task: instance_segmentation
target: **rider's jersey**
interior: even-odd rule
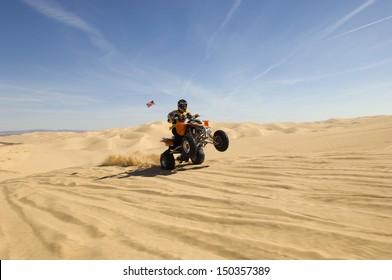
[[[178,111],[180,110],[174,110],[168,114],[167,119],[170,124],[171,122],[171,125],[169,129],[173,129],[176,126],[177,120],[173,119],[177,116],[184,121],[185,121],[186,118],[189,113],[190,115],[190,111],[187,109],[183,112]]]

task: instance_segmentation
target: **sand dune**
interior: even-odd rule
[[[253,123],[213,123],[213,128],[226,130],[231,140],[229,150],[222,153],[207,145],[205,162],[200,165],[180,164],[173,172],[159,169],[159,155],[165,148],[159,141],[161,137],[171,135],[165,122],[148,123],[142,126],[84,133],[60,132],[44,132],[0,137],[0,259],[392,259],[392,116],[377,116],[351,119],[333,119],[321,122],[261,124]]]

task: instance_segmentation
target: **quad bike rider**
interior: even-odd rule
[[[170,128],[174,136],[170,138],[165,137],[160,141],[165,143],[169,148],[160,156],[161,167],[167,170],[171,170],[175,168],[175,161],[174,154],[180,154],[176,159],[181,163],[191,160],[193,164],[200,164],[204,162],[205,155],[203,149],[207,143],[213,144],[216,149],[221,152],[226,151],[229,145],[229,140],[227,134],[221,130],[217,130],[213,135],[207,120],[202,121],[198,120],[199,114],[193,115],[187,110],[187,103],[184,99],[178,100],[178,109],[173,111],[168,114],[168,120],[171,124]]]
[[[183,99],[182,99],[178,101],[177,106],[177,110],[174,110],[169,113],[167,117],[167,121],[171,124],[170,129],[171,129],[174,136],[174,145],[172,146],[176,147],[181,145],[183,135],[179,135],[177,132],[176,127],[177,123],[181,122],[182,123],[184,122],[192,116],[191,112],[187,109],[187,101]],[[198,117],[199,115],[197,114],[194,116]]]

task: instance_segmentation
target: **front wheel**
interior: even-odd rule
[[[194,138],[187,134],[187,135],[184,136],[182,140],[182,153],[183,153],[185,157],[192,158],[196,155],[197,149],[197,147]]]
[[[226,133],[227,132],[225,132],[221,130],[216,130],[213,137],[215,147],[218,151],[223,152],[227,150],[229,145],[229,139]]]
[[[161,168],[165,170],[173,170],[175,167],[175,161],[174,157],[172,153],[170,153],[170,150],[168,150],[161,154],[160,160]]]

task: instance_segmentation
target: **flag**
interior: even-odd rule
[[[152,100],[148,102],[147,101],[146,106],[149,108],[154,105],[155,105],[155,102]]]

